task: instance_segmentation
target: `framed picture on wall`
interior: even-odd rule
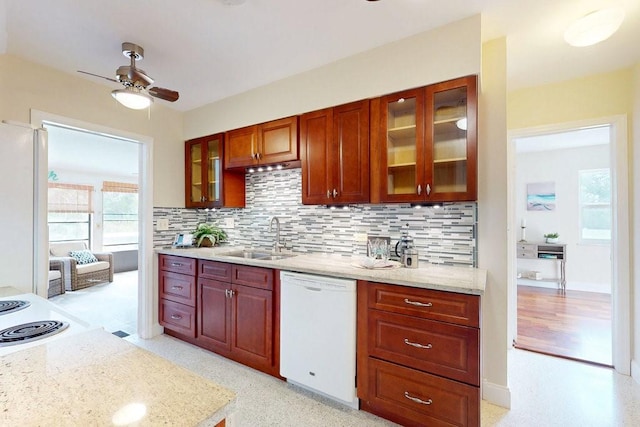
[[[543,183],[531,183],[527,184],[527,211],[551,211],[555,210],[556,205],[555,182],[545,182]]]

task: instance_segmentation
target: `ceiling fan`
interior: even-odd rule
[[[80,70],[78,72],[112,81],[123,85],[125,89],[119,89],[112,91],[112,96],[117,100],[128,108],[137,109],[147,108],[153,101],[153,97],[165,100],[171,102],[175,102],[179,97],[179,92],[159,87],[148,87],[153,84],[154,80],[141,69],[136,67],[135,62],[144,59],[144,51],[142,47],[130,42],[124,42],[122,45],[122,52],[124,56],[130,58],[130,65],[120,66],[117,70],[115,79]]]

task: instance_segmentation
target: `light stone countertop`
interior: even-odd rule
[[[220,246],[211,248],[157,249],[156,253],[171,255],[263,267],[295,272],[315,274],[333,277],[346,278],[422,288],[478,295],[482,295],[485,289],[487,273],[484,269],[438,265],[421,262],[418,268],[368,269],[354,266],[355,261],[352,257],[333,254],[295,254],[296,256],[279,260],[263,260],[226,256],[225,253],[241,250],[240,246]]]
[[[118,425],[152,426],[163,425],[201,425],[212,426],[231,415],[235,401],[235,393],[107,332],[99,328],[5,355],[0,358],[0,426],[30,426],[63,425],[67,426]],[[120,423],[120,416],[126,415],[129,410],[134,413],[143,408],[147,414],[138,422]]]

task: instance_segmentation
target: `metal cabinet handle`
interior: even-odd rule
[[[431,188],[429,184],[427,184],[426,187],[426,194],[429,195],[430,195],[431,191]]]
[[[429,344],[424,345],[417,343],[412,342],[405,338],[404,341],[405,344],[418,348],[425,349],[430,349],[432,348],[432,344],[429,343]]]
[[[225,293],[226,297],[228,298],[232,298],[235,292],[233,290],[227,289],[226,288]]]
[[[426,401],[416,397],[411,396],[409,393],[410,392],[405,391],[404,393],[404,397],[414,402],[425,405],[431,405],[433,401],[430,399],[426,400]]]
[[[331,198],[331,191],[329,190],[327,190],[327,198]]]
[[[337,190],[334,187],[332,194],[333,198],[336,198],[338,194]]]
[[[179,286],[180,285],[176,286],[173,286],[172,285],[171,290],[182,290],[183,288],[183,286]]]
[[[419,184],[418,183],[417,190],[417,194],[420,195],[421,195],[422,189],[421,185]]]
[[[412,301],[406,298],[405,297],[404,302],[407,304],[423,307],[431,307],[433,304],[431,302],[425,303],[418,302],[416,301]]]
[[[180,267],[184,264],[180,263],[171,263],[171,266],[174,267]]]
[[[182,316],[177,314],[173,314],[172,316],[171,314],[171,319],[177,320],[182,319]]]

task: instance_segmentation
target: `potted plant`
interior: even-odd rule
[[[208,247],[213,246],[221,242],[226,241],[227,237],[226,232],[219,227],[213,224],[202,223],[198,225],[193,233],[194,242],[197,247]]]
[[[558,242],[559,234],[556,232],[552,233],[543,234],[546,240],[546,243],[556,243]]]

